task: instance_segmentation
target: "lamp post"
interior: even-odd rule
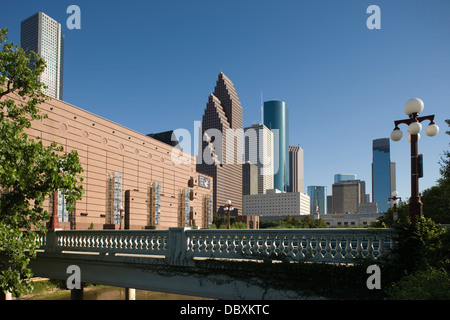
[[[235,210],[234,209],[231,204],[231,200],[227,200],[226,205],[224,207],[224,211],[227,211],[228,215],[228,224],[227,229],[230,229],[230,216],[231,210]]]
[[[431,121],[425,131],[426,134],[431,137],[436,135],[439,131],[439,127],[434,122],[434,115],[419,117],[419,114],[423,111],[424,105],[423,101],[418,98],[412,98],[405,104],[404,111],[409,117],[408,119],[398,120],[394,121],[395,127],[391,135],[391,139],[394,141],[399,141],[403,135],[398,126],[401,123],[408,125],[408,130],[409,134],[408,139],[410,141],[411,149],[411,195],[409,207],[409,215],[410,219],[417,217],[423,217],[423,205],[420,198],[418,181],[419,177],[418,164],[418,141],[420,138],[420,132],[422,128],[421,122],[426,120]]]
[[[394,222],[398,220],[397,206],[398,200],[401,200],[401,197],[396,197],[398,196],[398,192],[397,191],[393,191],[390,198],[388,198],[388,204],[393,205],[393,220]]]
[[[123,230],[123,226],[122,222],[124,217],[124,213],[123,215],[124,211],[123,206],[121,206],[119,210],[119,220],[120,218],[119,230]]]

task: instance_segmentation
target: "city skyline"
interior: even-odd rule
[[[109,5],[79,1],[82,20],[80,30],[69,30],[66,26],[68,2],[53,1],[8,3],[0,14],[1,27],[7,27],[9,40],[20,44],[20,22],[38,11],[42,11],[60,23],[65,36],[64,101],[144,134],[186,128],[194,135],[194,121],[200,121],[205,105],[205,92],[212,92],[211,81],[221,70],[232,79],[243,108],[243,127],[260,122],[261,91],[264,100],[281,99],[288,105],[290,114],[290,144],[300,146],[304,151],[305,185],[325,185],[330,191],[334,175],[340,172],[351,172],[369,184],[371,180],[371,140],[390,137],[394,120],[406,118],[402,107],[411,97],[420,97],[425,103],[424,115],[434,114],[441,131],[433,138],[422,135],[418,151],[424,155],[424,176],[419,183],[421,191],[434,185],[439,176],[439,158],[448,147],[447,127],[444,120],[450,118],[448,107],[450,97],[448,76],[450,45],[446,39],[450,26],[445,14],[450,8],[450,4],[439,1],[406,1],[387,2],[378,0],[382,21],[380,30],[369,30],[366,26],[368,3],[325,1],[321,6],[304,1],[288,2],[282,5],[262,1],[241,3],[232,1],[226,4],[195,1],[189,4],[177,2],[178,9],[172,10],[173,1],[157,5],[136,3]],[[391,160],[397,164],[397,190],[403,200],[410,196],[409,145],[406,138],[399,142],[391,142]],[[220,38],[235,45],[208,48],[212,41]],[[276,23],[267,23],[274,16],[284,16]],[[229,16],[234,17],[222,25],[217,22]],[[118,45],[117,38],[124,40]],[[207,16],[211,9],[214,15]]]

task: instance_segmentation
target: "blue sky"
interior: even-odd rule
[[[403,108],[406,101],[414,97],[420,97],[426,105],[422,115],[435,114],[441,132],[432,139],[423,133],[419,145],[419,152],[424,154],[424,178],[420,180],[420,190],[433,186],[439,177],[439,160],[445,150],[449,150],[448,128],[444,121],[450,117],[450,0],[325,0],[267,1],[263,0],[119,1],[43,1],[17,0],[4,3],[0,12],[0,27],[8,27],[10,41],[20,44],[20,21],[40,10],[61,23],[65,38],[64,101],[144,134],[182,128],[194,131],[194,121],[200,121],[209,95],[214,89],[218,73],[222,70],[233,82],[243,108],[244,127],[260,121],[261,91],[265,100],[279,99],[285,101],[290,113],[290,145],[300,145],[304,151],[305,190],[308,185],[326,185],[330,196],[335,173],[351,173],[367,183],[366,192],[371,194],[372,139],[389,137],[396,120],[406,118]],[[404,137],[400,142],[391,142],[391,160],[397,163],[397,189],[403,200],[410,196],[410,171],[409,144],[406,138],[406,126],[402,126]],[[81,10],[81,30],[69,30],[66,25],[68,5],[77,4]],[[371,4],[381,8],[381,30],[369,30],[365,23],[370,16],[366,11]]]

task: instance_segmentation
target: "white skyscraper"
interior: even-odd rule
[[[293,192],[304,192],[304,164],[303,149],[298,146],[289,146],[289,186],[288,191]]]
[[[263,195],[266,191],[274,188],[274,149],[273,132],[264,125],[262,124],[256,124],[244,129],[245,150],[244,157],[246,162],[248,161],[258,166],[258,193]]]
[[[47,67],[40,77],[39,81],[43,82],[48,88],[42,91],[47,95],[57,99],[62,100],[63,96],[63,74],[64,52],[64,37],[61,32],[61,25],[56,21],[47,15],[41,12],[37,13],[22,21],[21,24],[21,47],[26,51],[33,51],[43,57],[46,63]]]

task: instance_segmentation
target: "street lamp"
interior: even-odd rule
[[[224,211],[227,211],[228,215],[228,224],[227,229],[230,229],[230,214],[233,209],[234,211],[234,209],[231,204],[231,200],[227,200],[226,203],[226,205],[224,207]]]
[[[398,192],[397,191],[393,191],[390,198],[388,198],[388,203],[389,205],[393,205],[393,219],[394,223],[398,219],[397,206],[396,206],[399,200],[401,200],[401,197],[396,197],[398,196]]]
[[[124,211],[123,206],[121,206],[119,210],[119,217],[120,221],[119,230],[123,230],[123,227],[122,222],[124,217],[124,213],[123,215]]]
[[[398,120],[394,121],[395,126],[393,131],[390,136],[393,141],[400,141],[403,135],[398,126],[398,125],[403,123],[407,125],[409,134],[408,139],[411,145],[411,195],[409,207],[409,216],[411,219],[417,216],[419,217],[423,217],[423,205],[420,199],[418,183],[419,176],[418,155],[418,142],[422,128],[421,122],[425,120],[431,121],[425,131],[426,135],[431,137],[436,135],[439,131],[439,127],[434,122],[434,115],[418,117],[418,115],[423,111],[424,105],[423,101],[418,98],[412,98],[405,104],[404,111],[409,117],[408,119]]]

